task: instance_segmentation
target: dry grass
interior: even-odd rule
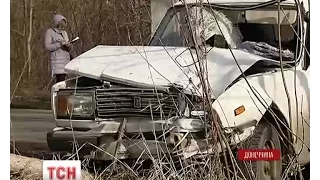
[[[11,179],[41,179],[42,177],[42,165],[41,160],[33,158],[28,158],[21,156],[13,154],[10,154],[10,173]]]
[[[34,158],[26,157],[14,154],[10,154],[10,179],[13,180],[42,180],[42,160]],[[111,175],[106,173],[102,175],[98,173],[92,174],[85,170],[82,170],[82,180],[101,180],[105,179],[114,180],[138,180],[136,179],[143,180],[147,178],[142,177],[138,178],[135,176],[131,174],[124,171],[111,176]]]
[[[30,180],[41,180],[42,178],[42,160],[38,160],[40,159],[26,157],[13,154],[10,154],[10,174],[11,178],[9,179]],[[86,171],[82,171],[82,179],[85,180],[93,180],[94,178],[93,176]]]

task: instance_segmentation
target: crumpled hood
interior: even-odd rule
[[[182,86],[186,89],[201,94],[200,80],[199,80],[192,56],[196,59],[196,54],[193,50],[191,53],[183,47],[138,46],[97,46],[74,59],[66,65],[65,70],[68,73],[74,74],[91,78],[121,83],[136,86],[167,86],[171,84],[178,84]],[[213,94],[213,98],[218,97],[225,89],[232,82],[242,74],[236,64],[231,53],[228,49],[213,48],[207,55],[208,73],[209,81]],[[242,70],[246,70],[259,60],[274,61],[240,50],[232,50]]]
[[[57,15],[54,15],[53,19],[54,27],[57,27],[58,23],[62,20],[65,20],[66,22],[66,18],[63,16],[59,14],[55,14]]]

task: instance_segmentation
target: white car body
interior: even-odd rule
[[[304,59],[307,54],[303,50],[299,57],[297,67],[287,68],[283,71],[284,79],[279,67],[272,70],[247,76],[247,81],[243,78],[241,73],[228,49],[213,48],[207,55],[209,84],[212,89],[212,99],[216,99],[212,105],[222,123],[223,127],[226,131],[235,127],[241,127],[243,131],[239,136],[241,141],[250,136],[254,128],[268,111],[278,109],[276,113],[280,124],[288,127],[288,134],[296,154],[300,154],[298,160],[302,165],[310,162],[310,92],[309,87],[310,68],[304,68]],[[201,95],[201,90],[194,66],[182,68],[177,62],[183,66],[193,64],[192,55],[196,56],[194,51],[188,51],[183,47],[126,46],[97,46],[74,59],[65,67],[66,73],[87,77],[98,80],[109,81],[140,87],[155,87],[159,88],[175,84],[181,85],[187,94],[194,94]],[[139,129],[151,129],[147,124],[153,125],[154,123],[171,124],[177,129],[172,133],[190,132],[195,128],[191,125],[192,119],[181,119],[177,121],[141,122],[133,120],[127,124],[128,131],[133,131],[139,125]],[[90,121],[72,121],[74,127],[89,127],[93,132],[106,133],[117,132],[122,122],[115,121],[104,121],[99,118],[99,123]],[[257,63],[262,61],[277,65],[277,61],[239,50],[232,50],[243,73]],[[268,0],[210,0],[209,3],[229,5],[235,4],[244,5],[266,2]],[[196,141],[197,145],[185,150],[185,158],[201,152],[209,152],[201,148],[205,146]],[[60,89],[66,88],[66,82],[61,82],[54,85],[52,89],[52,106],[55,113],[55,97]],[[58,127],[68,126],[68,120],[56,119]],[[242,106],[246,109],[239,115],[235,116],[234,110]],[[291,103],[289,106],[284,84],[285,80]],[[282,2],[286,5],[295,5],[295,0]],[[185,1],[191,4],[197,1]],[[302,40],[305,41],[305,33]],[[235,145],[239,141],[233,141]],[[174,5],[179,6],[182,2]],[[291,120],[289,114],[291,110]],[[307,9],[307,3],[304,8]],[[123,155],[124,159],[128,157]]]

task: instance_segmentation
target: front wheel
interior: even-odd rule
[[[240,161],[239,164],[242,171],[246,179],[259,180],[280,180],[282,173],[282,163],[281,159],[276,161]],[[254,131],[253,136],[249,138],[245,142],[243,147],[246,149],[281,149],[281,145],[280,143],[279,136],[276,129],[267,122],[260,122]]]

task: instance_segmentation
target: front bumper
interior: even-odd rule
[[[51,132],[47,134],[47,144],[52,151],[66,151],[70,153],[78,152],[79,155],[82,159],[87,157],[94,160],[113,160],[115,156],[118,159],[136,159],[134,158],[147,159],[161,157],[165,154],[169,154],[173,157],[179,157],[186,158],[199,153],[208,153],[206,142],[202,139],[197,140],[185,137],[185,133],[172,133],[162,140],[153,140],[142,138],[130,138],[124,137],[119,142],[116,134],[92,134],[82,131],[72,131],[63,129],[63,130]],[[77,148],[75,148],[75,142],[77,142]]]
[[[75,129],[73,131],[69,128],[55,128],[54,131],[47,134],[47,141],[49,148],[53,151],[66,151],[70,153],[78,152],[79,156],[83,158],[87,157],[94,160],[113,160],[115,156],[118,159],[133,159],[137,158],[144,159],[156,158],[165,154],[169,154],[173,157],[179,157],[185,159],[195,155],[208,154],[212,153],[212,146],[207,144],[202,134],[203,129],[201,129],[198,121],[188,119],[188,120],[181,119],[170,125],[165,128],[163,123],[156,124],[147,122],[128,121],[125,125],[123,138],[119,141],[118,140],[119,132],[121,128],[119,127],[121,123],[117,122],[111,122],[99,124],[93,122],[84,130],[83,122],[78,124],[73,123]],[[254,127],[244,128],[242,133],[231,139],[230,144],[232,146],[244,140],[252,134]],[[221,152],[224,147],[226,146],[218,144],[218,151]],[[158,134],[155,138],[152,132],[156,131]],[[82,125],[82,129],[78,129],[80,125]],[[77,149],[76,147],[74,142],[77,142]],[[152,129],[157,129],[153,131]]]

